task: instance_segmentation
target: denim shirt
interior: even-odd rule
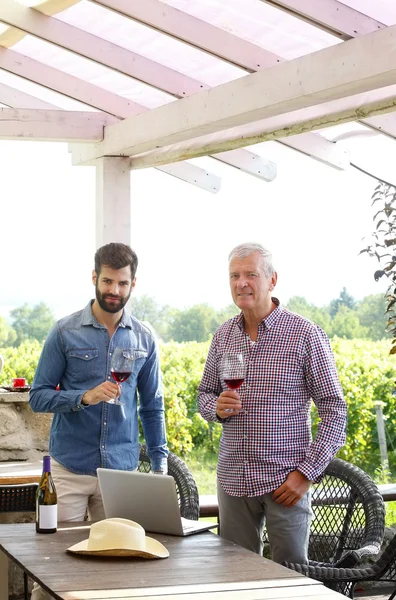
[[[106,328],[97,322],[92,312],[92,301],[84,309],[58,321],[51,330],[45,342],[30,393],[30,406],[34,412],[54,413],[50,434],[49,450],[52,457],[72,472],[96,476],[96,468],[101,467],[128,470],[136,469],[139,457],[139,439],[138,410],[153,470],[166,472],[168,452],[166,442],[164,407],[162,385],[157,344],[151,331],[134,317],[128,316],[124,310],[121,320],[111,339]],[[138,351],[133,372],[123,385],[120,400],[125,404],[117,405],[101,402],[96,405],[85,406],[81,404],[83,394],[106,380],[112,380],[110,371],[111,355],[116,346]],[[59,383],[60,391],[55,390]]]

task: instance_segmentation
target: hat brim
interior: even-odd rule
[[[90,556],[121,557],[138,557],[148,559],[165,558],[169,557],[169,552],[161,543],[154,539],[146,536],[145,538],[146,544],[146,551],[126,548],[120,549],[88,550],[88,539],[85,540],[67,549],[67,551],[76,554]]]

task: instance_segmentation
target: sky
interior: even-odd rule
[[[378,266],[375,260],[359,254],[364,245],[363,237],[371,235],[373,228],[371,198],[376,181],[352,168],[338,171],[275,142],[266,142],[250,149],[277,163],[278,173],[276,179],[269,183],[247,175],[214,159],[206,157],[190,161],[222,177],[221,191],[214,195],[151,168],[131,172],[132,233],[131,244],[139,258],[135,296],[150,295],[161,305],[168,305],[182,309],[200,303],[206,303],[218,309],[231,303],[228,281],[228,254],[236,244],[252,241],[261,243],[272,251],[279,282],[274,294],[284,303],[292,296],[302,296],[319,307],[338,297],[343,286],[357,301],[369,294],[384,293],[386,282],[375,283],[373,275]],[[42,301],[49,305],[57,318],[83,308],[95,292],[91,280],[95,248],[95,167],[72,167],[67,145],[62,143],[15,141],[0,141],[1,196],[0,201],[0,258],[1,262],[0,315],[8,318],[11,309],[26,303],[32,306]],[[384,136],[368,135],[337,141],[350,149],[354,163],[384,178],[393,178],[395,141]]]

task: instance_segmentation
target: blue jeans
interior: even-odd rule
[[[217,490],[219,507],[220,535],[224,538],[261,555],[263,551],[263,529],[266,525],[271,550],[272,560],[278,563],[285,561],[300,563],[308,563],[308,546],[310,525],[312,517],[310,491],[293,507],[288,508],[274,502],[270,493],[255,497],[238,497],[227,494],[218,481]]]

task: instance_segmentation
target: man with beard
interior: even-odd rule
[[[129,316],[124,308],[136,283],[137,256],[129,246],[119,243],[110,243],[98,249],[95,255],[95,268],[91,276],[97,295],[84,309],[58,321],[51,330],[44,345],[30,394],[30,404],[33,411],[54,413],[51,427],[49,448],[52,459],[52,475],[57,489],[59,521],[83,521],[87,512],[91,520],[104,519],[104,512],[96,472],[97,467],[131,470],[137,469],[139,456],[138,397],[139,392],[139,413],[154,473],[167,473],[167,452],[163,396],[157,344],[151,331],[133,316]],[[136,355],[133,372],[121,387],[112,380],[110,369],[112,354],[117,346]],[[119,397],[124,404],[118,405],[107,401]]]

